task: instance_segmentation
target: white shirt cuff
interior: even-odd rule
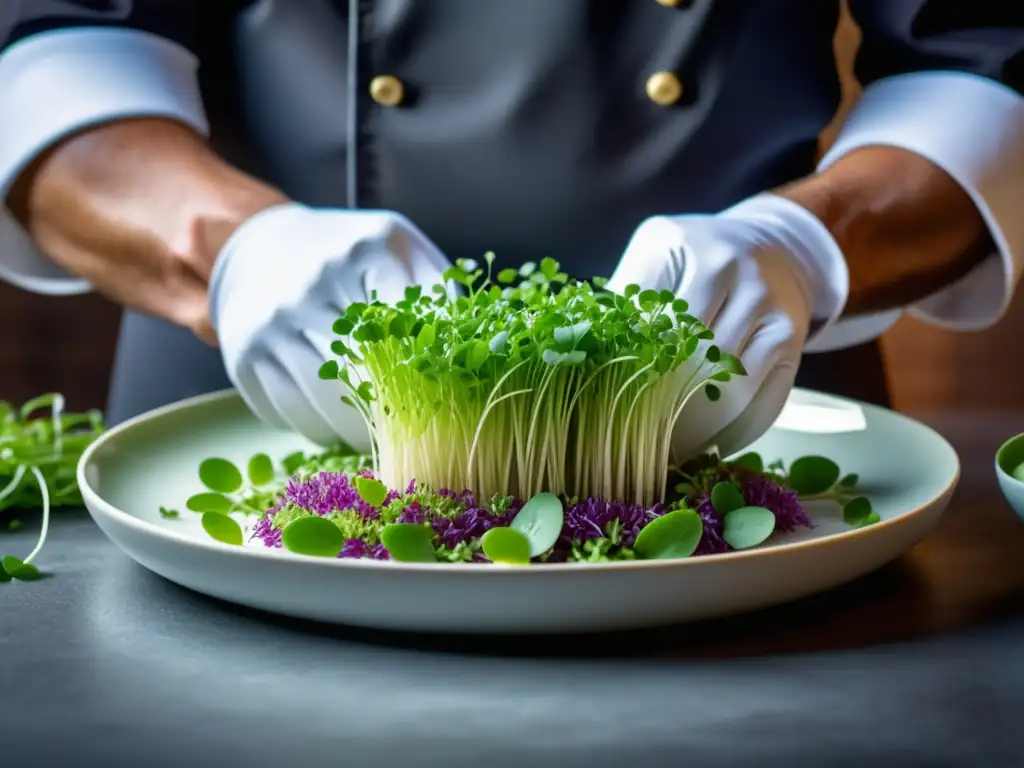
[[[907,313],[936,326],[963,331],[983,329],[995,323],[1005,313],[1019,279],[1024,258],[1024,219],[1019,210],[1024,194],[1024,97],[991,79],[965,73],[936,71],[904,74],[880,80],[868,87],[818,168],[823,170],[857,148],[880,145],[902,148],[922,156],[947,172],[968,193],[989,229],[997,252],[960,280],[907,309]],[[877,323],[859,317],[836,324],[831,332],[841,332],[845,323],[861,323],[860,342],[881,334],[900,315],[897,311],[878,316]]]
[[[4,199],[18,176],[36,157],[60,140],[90,126],[116,120],[141,117],[161,117],[176,120],[205,136],[209,131],[196,76],[197,61],[189,51],[168,40],[136,30],[97,28],[76,28],[38,34],[14,44],[0,58],[0,200]],[[0,209],[0,279],[40,294],[67,295],[91,291],[88,282],[67,273],[41,253],[4,205]]]

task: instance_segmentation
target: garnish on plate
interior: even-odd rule
[[[375,299],[351,305],[334,324],[333,359],[320,367],[319,378],[339,382],[339,395],[363,417],[371,435],[371,454],[363,457],[344,444],[316,456],[292,455],[278,469],[264,453],[250,459],[244,472],[223,458],[209,458],[199,466],[199,479],[207,489],[188,498],[186,508],[203,514],[203,528],[221,542],[240,544],[244,533],[230,514],[258,515],[250,538],[305,556],[507,564],[680,558],[753,548],[779,533],[812,526],[800,498],[831,498],[845,505],[847,523],[861,526],[878,520],[866,499],[852,494],[856,476],[840,477],[838,466],[826,458],[810,456],[796,460],[787,472],[751,453],[729,462],[709,453],[672,469],[671,430],[684,407],[702,407],[692,396],[701,391],[713,402],[733,376],[746,374],[740,361],[713,346],[714,332],[688,313],[686,302],[672,294],[628,286],[621,295],[602,290],[605,281],[571,281],[552,258],[492,274],[493,254],[485,255],[486,269],[464,259],[445,272],[444,282],[461,286],[461,296],[438,284],[428,292],[411,286],[393,307]]]

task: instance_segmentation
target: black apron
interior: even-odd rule
[[[677,3],[648,0],[267,0],[193,4],[193,15],[182,13],[182,3],[135,2],[133,23],[163,32],[161,21],[197,54],[214,147],[235,164],[273,183],[297,201],[320,206],[393,209],[407,215],[452,259],[495,251],[501,265],[555,256],[574,277],[609,276],[636,226],[651,215],[713,212],[814,171],[818,134],[833,116],[841,96],[832,52],[839,3],[820,0],[681,0]],[[122,324],[108,414],[114,422],[180,398],[230,386],[217,353],[178,328],[128,311]],[[797,384],[883,404],[888,402],[882,362],[876,343],[854,349],[804,357]]]

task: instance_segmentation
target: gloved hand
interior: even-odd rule
[[[379,299],[390,303],[401,299],[408,285],[431,286],[442,281],[442,274],[450,264],[434,244],[406,218],[393,212],[311,208],[296,204],[285,204],[266,209],[243,223],[228,240],[216,259],[209,287],[210,312],[229,379],[258,418],[278,428],[293,430],[324,446],[341,438],[358,449],[369,450],[369,436],[360,414],[340,401],[344,384],[319,380],[317,373],[323,361],[334,357],[330,351],[333,323],[352,302],[368,302],[374,289]]]
[[[749,375],[736,377],[721,386],[722,397],[715,402],[696,394],[683,410],[673,432],[673,451],[680,460],[714,446],[726,457],[758,439],[776,420],[793,386],[796,372],[813,325],[815,336],[836,319],[844,307],[848,291],[848,273],[841,251],[823,224],[802,206],[773,194],[762,194],[716,215],[659,216],[646,220],[637,228],[608,286],[620,292],[630,283],[657,290],[669,289],[689,303],[689,312],[714,330],[716,346],[739,357]]]

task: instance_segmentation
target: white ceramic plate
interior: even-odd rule
[[[830,456],[846,471],[860,474],[862,492],[870,498],[882,521],[866,528],[851,531],[842,523],[839,508],[829,503],[808,507],[815,529],[774,537],[771,544],[755,550],[671,561],[536,565],[520,568],[465,564],[422,564],[309,558],[253,544],[238,548],[212,541],[183,502],[200,489],[196,468],[203,459],[217,455],[244,465],[250,455],[261,450],[275,457],[312,446],[296,435],[277,431],[259,423],[233,391],[194,398],[144,414],[113,429],[96,441],[83,456],[77,473],[86,504],[96,523],[117,546],[143,566],[182,586],[235,603],[300,618],[389,629],[455,632],[555,632],[603,630],[648,626],[715,617],[773,605],[831,588],[876,569],[917,544],[939,519],[959,478],[959,463],[953,448],[931,429],[891,411],[797,389],[775,427],[753,447],[767,459],[791,460],[810,453]],[[182,510],[179,519],[163,519],[158,512],[161,505]]]

